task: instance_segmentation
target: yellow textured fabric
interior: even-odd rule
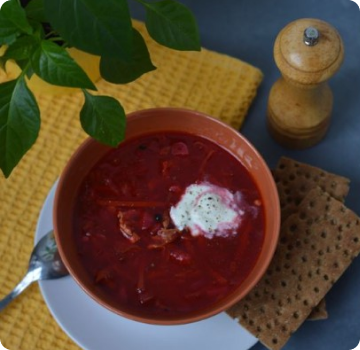
[[[42,122],[40,134],[35,145],[25,156],[9,178],[5,180],[0,174],[0,298],[6,295],[19,281],[25,273],[33,244],[35,228],[42,205],[51,187],[61,172],[73,151],[86,137],[79,124],[79,112],[83,103],[83,95],[79,92],[57,96],[49,95],[36,95],[40,107]],[[226,122],[239,129],[262,79],[262,73],[251,65],[230,57],[203,49],[201,53],[195,52],[180,52],[164,48],[150,40],[141,24],[135,23],[146,39],[154,63],[158,69],[127,85],[119,86],[100,81],[96,84],[100,93],[110,95],[119,99],[127,112],[146,108],[165,106],[184,107],[205,112]],[[5,347],[12,350],[74,350],[79,348],[60,328],[52,317],[43,300],[37,284],[33,284],[0,314],[0,340]]]

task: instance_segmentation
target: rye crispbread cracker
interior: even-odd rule
[[[326,301],[324,297],[319,303],[312,311],[308,317],[307,320],[312,321],[328,319],[328,314],[326,306]]]
[[[281,157],[273,173],[279,194],[281,207],[281,214],[282,222],[295,211],[298,205],[310,190],[318,186],[336,199],[343,202],[349,191],[349,186],[350,180],[341,176],[327,172],[319,168],[290,159],[291,158]]]
[[[354,257],[360,253],[360,219],[355,213],[348,209],[339,201],[317,188],[310,191],[298,207],[296,213],[290,215],[281,228],[279,244],[273,259],[266,273],[254,289],[242,300],[236,304],[227,311],[231,317],[238,319],[239,323],[253,334],[266,346],[270,349],[276,350],[281,349],[291,336],[295,332],[350,264]]]
[[[350,180],[341,176],[327,172],[319,168],[290,159],[283,156],[279,161],[276,168],[273,172],[279,195],[281,206],[281,212],[282,222],[284,222],[288,216],[292,214],[299,204],[310,190],[318,186],[335,198],[343,202],[349,191],[349,186]],[[309,316],[308,320],[315,320],[326,319],[328,316],[325,299],[323,299],[312,312]]]

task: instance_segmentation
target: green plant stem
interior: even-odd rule
[[[48,38],[46,40],[55,42],[59,41],[63,41],[63,40],[59,35],[58,37],[54,37]]]
[[[45,35],[46,40],[47,39],[53,35],[58,34],[54,31],[51,31],[49,32]]]
[[[28,61],[25,66],[22,70],[20,74],[17,79],[18,80],[25,77],[26,74],[29,69],[30,67],[31,69],[31,65],[30,61]]]

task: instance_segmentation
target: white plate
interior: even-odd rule
[[[247,350],[257,342],[255,338],[227,315],[223,313],[202,321],[186,325],[168,326],[155,326],[128,320],[115,314],[100,306],[87,295],[70,276],[61,279],[49,281],[43,281],[39,282],[41,291],[47,305],[55,319],[68,336],[81,347],[86,350],[113,350],[117,349],[140,350],[147,348],[161,350],[205,349],[210,350]],[[52,228],[52,209],[56,183],[51,190],[45,202],[40,215],[36,231],[35,241],[37,242],[42,236]]]

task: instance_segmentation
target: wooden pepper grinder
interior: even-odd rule
[[[274,58],[282,76],[273,86],[270,92],[268,103],[267,116],[268,127],[271,134],[280,144],[287,147],[300,149],[312,146],[320,141],[325,135],[329,125],[333,102],[333,96],[327,81],[339,69],[344,57],[344,50],[341,38],[335,28],[323,21],[316,19],[300,19],[289,24],[283,28],[277,37],[274,46]]]

